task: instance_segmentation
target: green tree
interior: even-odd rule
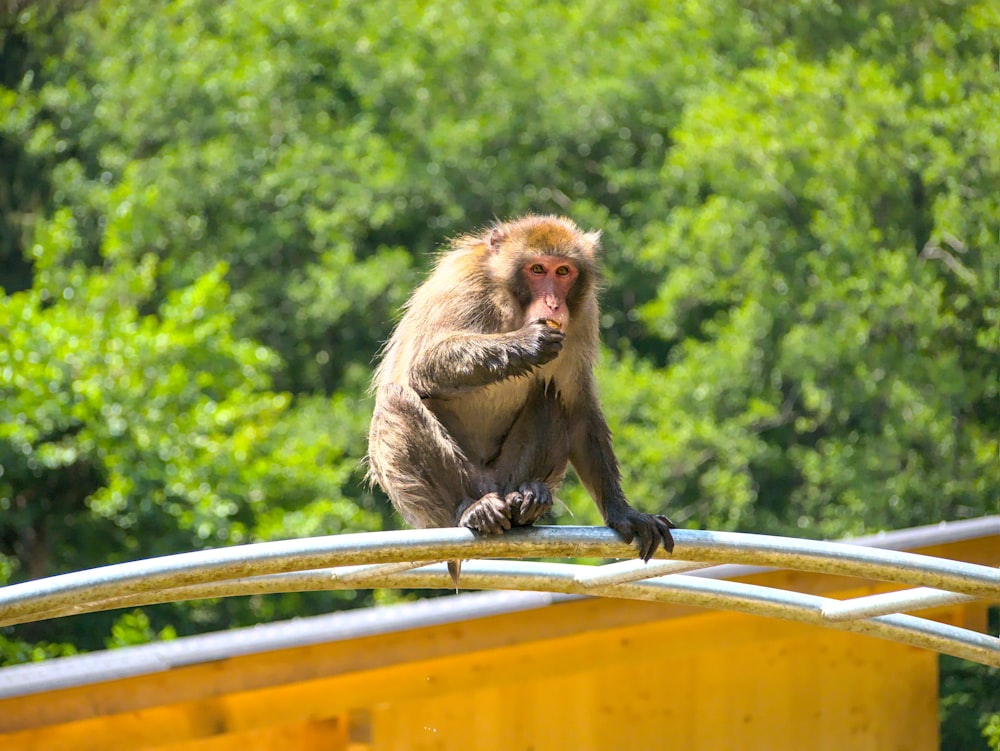
[[[2,425],[0,436],[0,577],[7,581],[163,552],[397,523],[361,481],[370,360],[433,248],[449,236],[524,211],[565,213],[604,232],[606,255],[601,381],[631,499],[687,525],[827,538],[998,511],[999,462],[1000,246],[996,202],[1000,173],[1000,99],[996,94],[1000,12],[986,0],[953,2],[652,3],[644,0],[571,4],[346,2],[330,8],[304,2],[165,0],[131,6],[98,0],[81,4],[27,4],[0,25],[0,286]],[[332,595],[165,606],[74,626],[75,619],[12,631],[3,652],[10,661],[155,637],[170,623],[183,633],[351,604]],[[945,662],[943,684],[951,697],[988,695],[990,677],[982,670]],[[579,486],[563,494],[578,523],[599,521]],[[950,711],[944,736],[969,748],[980,739],[947,734],[969,717]]]
[[[137,265],[122,259],[95,273],[79,263],[66,264],[58,249],[72,247],[75,233],[67,212],[60,212],[39,237],[34,262],[36,281],[32,289],[0,297],[0,538],[3,542],[0,568],[6,581],[43,576],[69,569],[261,539],[376,528],[379,516],[360,507],[355,492],[359,420],[340,400],[304,399],[293,405],[289,395],[269,390],[277,357],[258,343],[234,338],[223,266],[173,293],[151,313],[142,312],[154,290],[157,261],[150,255]],[[188,604],[179,630],[252,621],[254,613],[222,612],[208,604]],[[64,622],[19,628],[27,638],[65,639],[90,648],[99,634]]]

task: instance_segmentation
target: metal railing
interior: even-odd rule
[[[460,528],[351,534],[256,544],[180,554],[92,569],[0,588],[0,626],[117,608],[192,599],[311,590],[386,588],[455,588],[443,562],[462,559],[461,588],[524,590],[667,602],[774,617],[875,636],[1000,667],[1000,638],[904,613],[908,611],[975,601],[1000,602],[1000,568],[860,545],[736,533],[674,530],[675,548],[672,556],[661,553],[648,563],[631,559],[599,565],[487,559],[562,558],[633,559],[636,552],[608,528],[559,526],[515,529],[497,537],[478,537]],[[691,573],[724,562],[857,577],[909,586],[906,590],[842,600]]]

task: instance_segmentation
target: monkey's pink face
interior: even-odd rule
[[[545,319],[558,323],[560,328],[564,328],[569,319],[569,312],[566,301],[569,293],[577,279],[579,272],[574,263],[566,258],[554,256],[537,256],[529,259],[522,268],[525,281],[531,292],[531,300],[526,311],[526,321]]]

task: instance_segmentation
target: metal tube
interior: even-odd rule
[[[359,582],[363,582],[369,579],[393,574],[426,566],[433,562],[400,562],[395,563],[337,567],[328,570],[331,582],[336,582],[339,588],[353,588]],[[245,579],[241,581],[249,581]]]
[[[512,530],[498,537],[475,537],[471,531],[458,528],[364,533],[264,543],[188,553],[103,567],[0,588],[0,626],[29,621],[48,611],[184,585],[339,565],[502,557],[559,557],[634,558],[634,550],[609,529],[596,527],[541,527]],[[844,544],[734,533],[674,529],[676,559],[710,562],[735,562],[855,576],[954,591],[1000,601],[1000,571],[988,567],[907,553]]]
[[[922,587],[902,591],[879,594],[840,601],[831,601],[822,607],[822,616],[828,620],[836,622],[864,618],[893,613],[899,613],[934,607],[965,603],[977,600],[974,596]]]
[[[878,618],[831,621],[824,616],[825,609],[841,603],[832,599],[743,583],[674,574],[638,582],[598,585],[581,583],[579,579],[593,566],[513,561],[467,561],[463,564],[462,587],[468,589],[500,589],[598,595],[607,597],[659,601],[753,614],[858,632],[1000,667],[1000,639],[946,624],[904,615],[886,615]],[[394,566],[364,566],[296,572],[184,586],[155,593],[136,595],[91,605],[96,609],[136,606],[158,602],[239,595],[355,588],[450,588],[454,586],[443,563],[400,571]],[[70,614],[52,611],[45,617]]]
[[[822,614],[822,606],[832,600],[822,597],[738,582],[702,578],[677,574],[643,581],[590,588],[589,593],[609,597],[667,602],[760,615],[866,634],[1000,667],[1000,638],[908,615],[887,615],[872,619],[837,622],[827,621]],[[526,563],[515,561],[478,561],[469,567],[467,582],[463,568],[463,585],[469,588],[498,588],[569,593],[580,593],[579,585],[575,584],[572,564]],[[394,576],[385,586],[401,586],[425,588],[450,586],[441,572],[430,567]]]
[[[705,568],[713,564],[683,561],[652,561],[648,562],[632,560],[594,566],[581,567],[581,571],[576,574],[574,581],[588,588],[597,586],[636,581],[674,573],[681,573]]]

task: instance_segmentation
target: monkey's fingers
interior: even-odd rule
[[[536,365],[543,365],[555,359],[561,351],[563,344],[561,340],[554,340],[552,341],[542,342],[539,346],[536,358]]]
[[[509,493],[506,498],[510,507],[510,516],[512,525],[521,526],[529,526],[533,524],[550,510],[553,502],[550,488],[545,483],[537,481],[522,483],[517,492]]]
[[[506,495],[504,499],[506,504],[510,522],[512,526],[525,526],[524,513],[527,509],[525,505],[525,497],[523,493],[519,491],[514,491]]]
[[[566,336],[565,332],[560,328],[554,328],[549,325],[548,319],[542,318],[533,321],[530,325],[533,338],[530,347],[529,361],[536,365],[543,365],[557,357],[563,346],[563,342]]]
[[[674,547],[674,541],[670,530],[677,528],[673,522],[663,515],[654,515],[653,518],[656,523],[658,532],[665,550],[669,553],[673,553]]]
[[[667,518],[660,515],[648,515],[644,514],[639,534],[640,539],[639,548],[640,555],[647,563],[661,544],[668,553],[673,553],[674,543],[670,530],[673,525]]]
[[[608,525],[618,533],[624,540],[628,544],[632,543],[635,536],[635,532],[631,523],[627,521],[615,522],[609,520]]]
[[[645,562],[649,560],[655,552],[660,543],[660,539],[655,522],[651,519],[643,519],[641,523],[637,524],[637,544],[640,556]]]
[[[496,493],[489,493],[469,505],[462,514],[459,522],[460,526],[464,526],[482,534],[500,534],[511,527],[509,508],[503,499]]]
[[[661,543],[667,552],[673,552],[674,542],[670,531],[675,525],[664,516],[647,514],[630,510],[631,512],[624,519],[609,521],[609,525],[619,533],[627,543],[636,542],[639,554],[643,560],[648,561],[655,553]]]

